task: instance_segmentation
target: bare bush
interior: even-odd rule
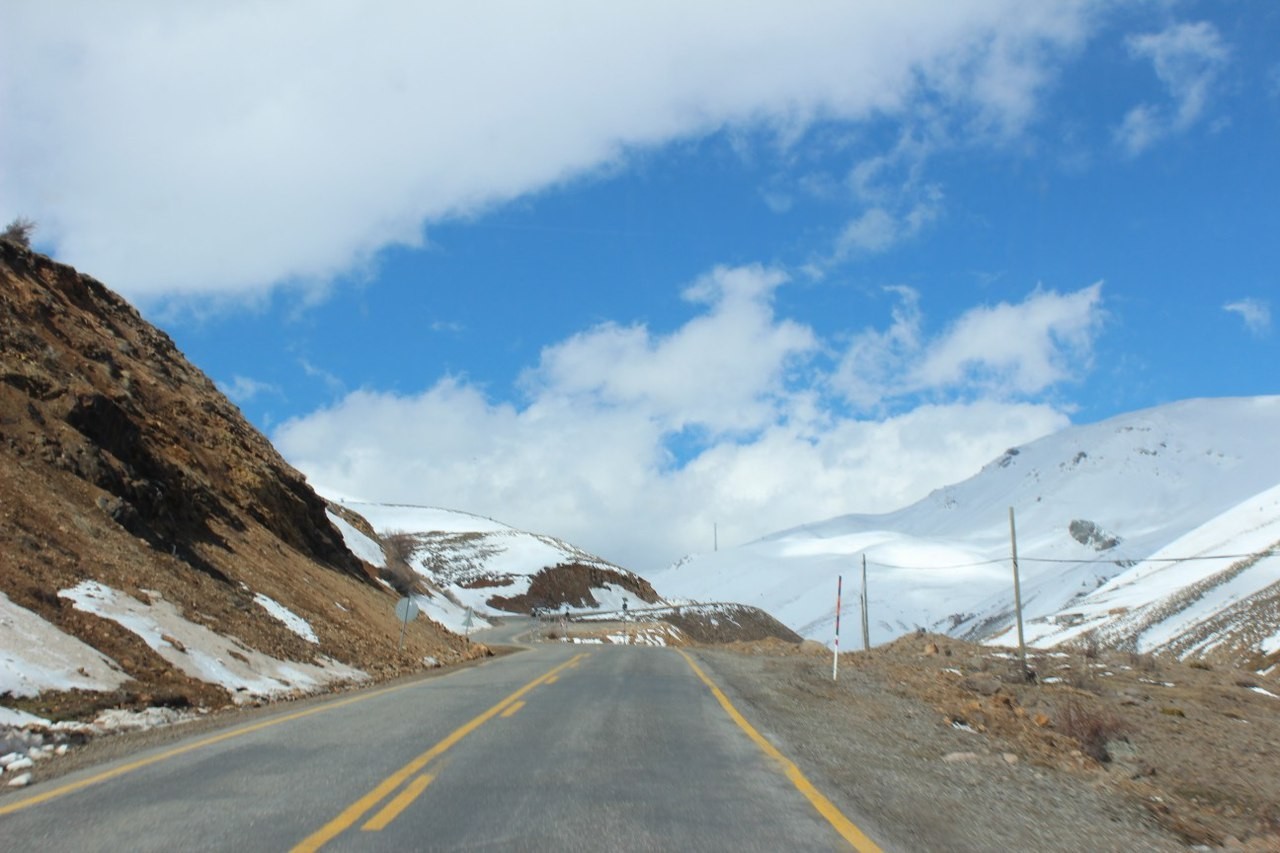
[[[385,558],[385,565],[380,573],[381,578],[403,595],[407,595],[419,585],[419,579],[410,562],[417,548],[417,541],[413,534],[393,530],[382,537],[382,541]]]
[[[1077,698],[1069,696],[1059,705],[1056,722],[1057,729],[1080,744],[1082,752],[1100,762],[1109,762],[1111,757],[1106,747],[1108,742],[1127,731],[1127,727],[1121,719],[1109,710],[1088,706]]]
[[[1148,653],[1140,653],[1132,650],[1129,654],[1129,662],[1131,667],[1136,670],[1151,673],[1157,672],[1157,662],[1155,656]]]
[[[17,217],[0,234],[0,240],[26,248],[30,248],[30,239],[36,228],[35,222],[24,217]]]

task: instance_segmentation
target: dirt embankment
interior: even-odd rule
[[[517,596],[491,596],[486,603],[489,607],[512,613],[532,614],[536,610],[554,610],[567,606],[578,608],[600,606],[591,591],[611,585],[627,589],[641,602],[656,603],[661,599],[647,581],[633,573],[577,563],[562,563],[540,570],[532,579],[526,592]]]
[[[854,812],[883,827],[882,837],[912,849],[1162,850],[1210,848],[1280,851],[1280,683],[1252,673],[1119,653],[1036,654],[1029,661],[1037,679],[1025,681],[1019,664],[1010,653],[936,636],[910,637],[871,652],[842,654],[838,680],[833,682],[831,652],[809,644],[750,643],[698,652],[749,707],[756,724],[771,731]]]
[[[325,503],[205,375],[187,361],[170,339],[102,283],[30,250],[0,240],[0,593],[116,661],[132,680],[115,693],[67,692],[7,703],[52,718],[83,715],[102,707],[159,705],[215,707],[230,700],[227,691],[183,674],[120,623],[80,611],[58,593],[91,578],[144,602],[160,597],[190,620],[276,658],[310,663],[325,655],[380,677],[420,668],[425,656],[448,662],[471,654],[462,639],[432,627],[415,632],[400,658],[386,652],[396,647],[395,596],[373,580],[373,570],[352,555],[327,517]],[[268,596],[308,622],[318,637],[313,645],[294,633],[255,602],[255,593]]]

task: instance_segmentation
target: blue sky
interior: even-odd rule
[[[327,3],[130,4],[106,10],[93,3],[6,4],[0,44],[0,216],[36,219],[38,246],[118,289],[164,329],[318,487],[338,495],[455,507],[566,538],[641,571],[709,547],[713,523],[727,545],[842,512],[887,511],[970,474],[1005,448],[1074,424],[1187,397],[1275,394],[1280,253],[1275,202],[1280,180],[1280,6],[1267,2],[957,2],[939,3],[490,4],[485,9]]]

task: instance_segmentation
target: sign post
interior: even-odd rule
[[[838,661],[839,647],[840,625],[840,617],[842,586],[842,576],[838,576],[835,622],[835,635],[833,653],[833,681],[837,680],[838,674]]]
[[[467,607],[463,621],[463,625],[465,632],[464,637],[469,645],[469,633],[474,624],[473,619],[473,611],[471,607]]]
[[[409,620],[415,618],[418,613],[418,606],[414,600],[407,596],[400,598],[395,607],[396,616],[402,621],[402,628],[397,649],[398,654],[402,651],[404,635]]]

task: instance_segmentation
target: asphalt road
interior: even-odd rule
[[[441,677],[354,694],[56,779],[0,802],[0,848],[31,850],[559,850],[849,850],[852,842],[874,850],[802,776],[751,734],[690,659],[671,649],[546,644]],[[485,639],[512,638],[522,626],[508,624]]]

